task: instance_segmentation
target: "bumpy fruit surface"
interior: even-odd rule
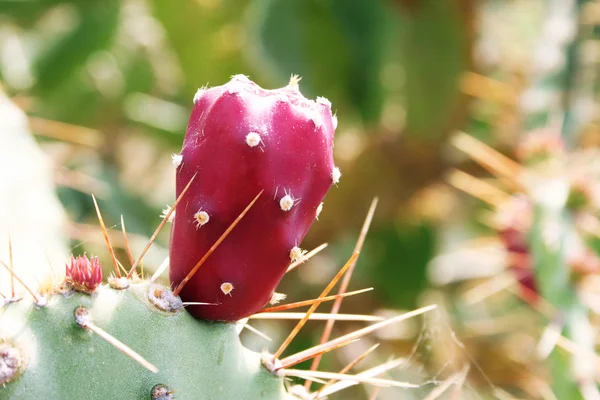
[[[174,159],[177,166],[177,193],[178,197],[193,177],[193,182],[177,207],[171,234],[170,259],[170,279],[174,288],[180,283],[253,199],[262,191],[262,196],[179,293],[184,301],[210,303],[214,305],[189,307],[188,311],[197,317],[212,320],[238,320],[254,313],[266,305],[291,262],[302,255],[299,246],[319,211],[321,203],[330,187],[339,180],[340,173],[334,164],[332,152],[336,120],[326,99],[308,100],[299,91],[297,81],[293,78],[288,86],[275,90],[264,90],[244,76],[235,76],[226,85],[199,91],[194,100],[194,105],[180,157]]]

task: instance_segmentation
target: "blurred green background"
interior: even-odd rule
[[[351,289],[375,286],[376,291],[344,301],[344,312],[383,314],[445,300],[457,280],[490,275],[503,268],[491,255],[431,259],[465,240],[487,232],[471,211],[477,203],[443,183],[451,166],[478,173],[482,170],[450,147],[447,140],[455,130],[462,130],[509,154],[523,130],[521,94],[535,79],[531,75],[532,54],[545,38],[542,28],[553,1],[529,0],[107,0],[0,0],[0,78],[3,92],[27,114],[29,126],[49,163],[58,196],[67,216],[63,226],[69,252],[98,254],[110,266],[90,195],[95,193],[121,259],[127,259],[120,233],[122,214],[136,255],[159,223],[161,210],[174,201],[174,173],[169,155],[179,152],[194,94],[199,87],[224,84],[234,74],[245,74],[265,88],[284,87],[292,73],[301,75],[300,89],[306,97],[327,96],[339,118],[334,156],[344,175],[338,187],[331,190],[322,213],[303,244],[307,250],[327,241],[330,247],[283,281],[280,289],[293,301],[314,297],[351,252],[372,197],[379,196],[379,206],[356,271]],[[420,400],[445,377],[461,370],[463,360],[477,361],[463,393],[452,399],[488,398],[496,386],[523,398],[537,398],[523,381],[527,374],[521,361],[500,362],[507,340],[492,335],[475,340],[466,336],[468,354],[462,351],[446,314],[437,314],[431,321],[408,323],[379,336],[385,343],[380,359],[393,352],[410,358],[399,377],[424,385],[421,389],[402,395]],[[144,262],[148,271],[156,270],[167,253],[168,232],[163,232]],[[298,349],[316,342],[322,326],[313,322],[294,346]],[[353,352],[324,358],[322,369],[334,371],[354,356]],[[590,1],[589,21],[583,22],[590,42],[598,47],[595,37],[594,1]],[[290,325],[257,324],[278,342]],[[592,146],[597,142],[597,128],[592,124],[576,140]],[[358,388],[338,398],[366,398],[373,389]],[[28,182],[15,167],[0,172],[0,179],[10,176]],[[248,345],[259,349],[267,344],[249,334]],[[398,392],[381,390],[379,399],[398,399]],[[0,131],[0,146],[7,150],[11,139]],[[338,323],[335,331],[344,332],[353,325]],[[515,350],[531,344],[522,338]],[[522,311],[504,303],[505,310]],[[449,283],[442,292],[436,286]]]

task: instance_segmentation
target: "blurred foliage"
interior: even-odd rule
[[[458,77],[468,64],[471,30],[463,7],[449,1],[425,1],[407,8],[390,1],[285,1],[181,0],[176,7],[164,0],[132,0],[126,1],[84,2],[48,1],[0,3],[0,19],[4,40],[0,76],[9,91],[33,117],[76,125],[72,129],[33,127],[52,151],[72,152],[60,161],[71,170],[87,173],[108,185],[109,191],[103,206],[109,224],[118,224],[120,214],[127,216],[130,231],[148,235],[156,221],[148,217],[173,198],[168,189],[172,179],[148,185],[156,193],[149,197],[142,190],[131,186],[136,174],[155,173],[163,178],[167,173],[156,167],[151,171],[137,169],[128,180],[116,171],[135,168],[136,158],[152,145],[163,149],[151,155],[156,160],[178,150],[196,87],[225,82],[233,73],[246,73],[267,87],[284,85],[292,72],[303,76],[302,89],[309,96],[323,95],[331,99],[342,123],[337,139],[343,140],[346,130],[358,129],[372,137],[355,149],[359,154],[385,134],[397,141],[403,136],[413,139],[438,137],[459,121],[450,122],[460,104]],[[94,216],[85,186],[61,190],[62,198],[77,222],[92,221]],[[95,147],[79,146],[59,150],[55,138],[78,142],[79,126],[93,129]],[[363,208],[374,194],[369,192],[352,202],[346,193],[340,209],[344,213]],[[132,136],[146,138],[134,155],[120,151]],[[414,179],[407,170],[380,179],[398,179],[397,190],[404,190],[403,179]],[[384,201],[388,203],[386,213],[396,214],[393,189]],[[371,163],[376,154],[366,155],[355,168]],[[343,229],[357,229],[359,218]],[[432,144],[427,151],[438,152],[437,143]],[[383,156],[393,162],[395,155],[391,152]],[[343,168],[352,168],[352,156]],[[316,228],[315,239],[323,237]]]
[[[454,249],[457,243],[481,234],[472,227],[481,225],[481,215],[468,209],[472,203],[438,188],[450,166],[459,166],[477,175],[482,169],[448,149],[446,138],[459,128],[507,152],[518,142],[523,120],[538,114],[523,112],[523,101],[536,78],[531,67],[542,25],[551,2],[540,0],[198,0],[123,0],[88,1],[36,0],[31,1],[0,1],[0,79],[5,90],[28,114],[41,146],[54,159],[59,193],[74,225],[70,231],[75,252],[98,249],[102,239],[89,193],[97,194],[107,224],[117,236],[122,213],[132,237],[148,238],[157,225],[162,207],[173,202],[174,177],[169,155],[179,151],[195,91],[201,86],[223,84],[233,74],[245,74],[266,88],[284,86],[292,73],[302,75],[301,90],[308,97],[325,96],[331,100],[340,122],[336,138],[336,159],[343,172],[342,183],[329,194],[320,222],[316,222],[302,247],[311,248],[326,240],[332,245],[307,273],[296,275],[305,285],[284,280],[283,287],[292,299],[308,298],[318,292],[331,267],[348,256],[371,198],[379,195],[380,205],[356,274],[361,285],[373,285],[378,289],[364,301],[347,299],[360,312],[390,308],[414,308],[430,297],[427,266],[435,254]],[[165,231],[159,238],[158,254],[145,258],[150,270],[160,265],[169,234]],[[398,334],[389,346],[407,354],[416,336]],[[470,340],[479,361],[487,366],[486,349],[494,346]],[[591,126],[584,139],[597,145],[597,126]],[[578,80],[569,87],[576,89],[598,86]],[[478,264],[468,272],[480,278],[485,267]],[[548,111],[559,107],[563,99],[544,108],[546,123]],[[308,334],[297,341],[303,345],[317,340]],[[462,322],[465,316],[453,309],[450,314]],[[479,375],[473,381],[486,382]]]
[[[291,72],[297,73],[304,78],[303,88],[312,97],[320,93],[329,98],[338,109],[356,109],[366,124],[377,122],[380,116],[383,99],[383,89],[380,83],[380,75],[383,63],[391,56],[389,38],[398,28],[399,21],[388,4],[363,0],[349,2],[342,0],[325,1],[311,0],[295,0],[289,1],[266,0],[255,1],[250,11],[256,18],[256,23],[249,24],[248,36],[255,39],[255,52],[269,65],[268,70],[279,83],[285,84]],[[397,40],[391,40],[392,44],[397,45]]]
[[[438,139],[453,123],[448,121],[456,110],[461,95],[457,83],[470,64],[470,31],[471,17],[468,2],[462,2],[462,8],[458,2],[427,0],[419,3],[404,22],[403,43],[400,59],[404,62],[405,68],[407,128],[409,133]]]
[[[434,231],[430,225],[405,225],[398,226],[386,226],[372,231],[370,237],[371,247],[367,249],[367,260],[372,280],[372,286],[378,289],[378,294],[387,306],[391,308],[414,308],[418,306],[418,296],[427,287],[426,266],[435,253],[435,242]]]

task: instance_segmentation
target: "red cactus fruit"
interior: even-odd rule
[[[212,304],[190,306],[187,310],[199,319],[237,321],[256,312],[268,303],[290,263],[302,255],[303,251],[298,247],[321,208],[321,202],[333,183],[337,183],[341,175],[332,158],[333,138],[337,122],[326,99],[308,100],[299,91],[297,78],[293,77],[288,86],[274,90],[264,90],[244,76],[238,75],[225,85],[198,91],[194,99],[194,104],[180,157],[176,157],[176,189],[178,197],[193,177],[193,182],[177,207],[171,233],[170,260],[170,279],[173,286],[179,285],[222,234],[260,192],[264,191],[253,206],[180,292],[183,301]]]
[[[73,257],[72,255],[70,262],[66,266],[66,281],[73,289],[81,292],[90,293],[94,292],[97,287],[102,283],[103,278],[101,266],[97,257],[88,258],[85,254],[83,256]]]

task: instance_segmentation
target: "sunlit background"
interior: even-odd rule
[[[387,360],[391,354],[406,357],[406,363],[385,376],[421,385],[418,389],[378,389],[362,385],[331,397],[337,399],[573,399],[553,393],[552,369],[536,350],[548,320],[517,296],[511,258],[489,222],[495,201],[509,193],[509,186],[486,187],[491,175],[463,152],[479,148],[458,134],[460,130],[514,159],[525,134],[540,126],[556,131],[570,147],[594,148],[600,141],[597,97],[600,43],[596,24],[600,23],[600,1],[550,0],[129,0],[117,1],[1,0],[0,5],[0,259],[7,260],[9,231],[16,267],[30,282],[38,271],[61,270],[68,255],[86,253],[100,256],[108,275],[112,267],[90,194],[97,198],[119,259],[129,266],[122,233],[123,220],[135,255],[139,253],[160,221],[161,210],[174,201],[175,176],[170,154],[179,153],[196,89],[226,83],[233,74],[245,74],[265,88],[285,87],[291,74],[301,75],[300,90],[307,98],[328,97],[339,119],[335,142],[335,159],[343,174],[340,184],[328,193],[323,211],[301,247],[311,249],[327,241],[328,248],[284,278],[279,290],[292,302],[315,297],[350,255],[373,197],[379,196],[379,205],[349,289],[375,287],[374,291],[344,300],[343,312],[389,316],[434,303],[441,307],[423,318],[411,319],[324,357],[321,370],[337,371],[377,341],[382,346],[356,368],[362,370]],[[274,344],[248,331],[243,334],[245,345],[258,350],[280,343],[292,326],[290,321],[257,321],[252,324],[272,338]],[[153,273],[167,256],[168,232],[166,228],[145,258],[145,274]],[[317,344],[324,323],[310,322],[290,351]],[[355,322],[337,322],[334,331],[337,336],[365,324]],[[7,290],[10,280],[1,272],[0,290]]]

